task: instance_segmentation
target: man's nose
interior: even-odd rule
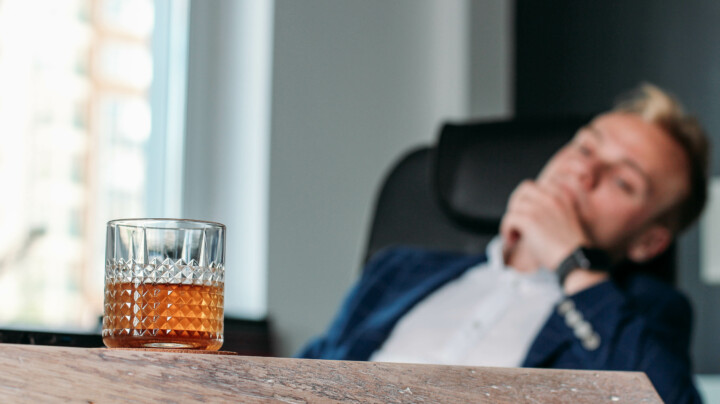
[[[584,189],[589,190],[594,189],[597,185],[603,169],[603,164],[595,158],[589,157],[577,163],[577,176],[579,182]]]

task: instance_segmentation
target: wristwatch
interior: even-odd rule
[[[560,263],[556,270],[561,285],[563,285],[566,278],[574,269],[581,268],[596,271],[604,271],[609,272],[612,267],[612,262],[610,256],[605,251],[595,248],[579,247]]]

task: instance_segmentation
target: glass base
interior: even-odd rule
[[[172,349],[185,349],[200,350],[217,351],[222,347],[223,339],[182,338],[178,337],[168,338],[163,338],[142,336],[105,336],[103,340],[104,345],[109,348],[149,348]]]
[[[172,343],[147,343],[143,345],[144,347],[153,348],[171,348],[192,349],[193,347],[194,346],[188,344]]]

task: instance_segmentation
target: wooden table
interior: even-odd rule
[[[290,359],[165,352],[139,351],[0,344],[0,402],[53,402],[64,401],[88,403],[119,402],[171,402],[314,403],[337,402],[367,403],[658,403],[662,402],[644,373],[526,369],[522,368],[496,368]]]

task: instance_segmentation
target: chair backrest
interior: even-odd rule
[[[563,145],[568,142],[579,128],[589,122],[590,116],[554,118],[517,118],[499,121],[444,125],[436,145],[417,149],[403,156],[387,176],[378,194],[366,249],[366,259],[379,250],[394,245],[407,245],[469,253],[482,252],[490,239],[496,234],[510,194],[520,181],[535,177],[548,159]],[[620,272],[636,271],[649,272],[672,283],[674,279],[674,246],[656,259],[641,266],[636,265],[624,266]]]

